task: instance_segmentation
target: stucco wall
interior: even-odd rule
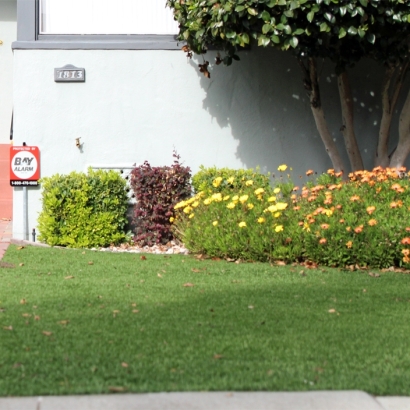
[[[184,162],[196,172],[200,165],[239,168],[260,166],[263,171],[275,171],[279,164],[286,163],[293,167],[295,180],[309,168],[321,171],[331,167],[315,127],[301,80],[298,66],[291,54],[257,49],[241,53],[241,62],[229,67],[214,67],[211,80],[206,79],[198,71],[197,62],[187,61],[181,51],[51,50],[15,50],[14,69],[14,143],[40,146],[42,162],[41,176],[86,169],[90,165],[129,165],[147,160],[153,165],[172,164],[172,152],[175,147]],[[357,99],[358,134],[362,137],[359,143],[368,167],[374,155],[374,129],[379,116],[379,88],[381,73],[371,72],[365,62],[355,69],[353,82],[355,99]],[[334,137],[342,148],[342,136],[339,130],[341,124],[338,101],[335,97],[336,81],[326,64],[322,69],[323,98]],[[86,83],[54,83],[53,69],[70,63],[86,69]],[[14,188],[14,238],[23,237],[21,188]],[[36,227],[37,215],[41,208],[39,188],[29,188],[29,231]],[[360,92],[360,84],[371,83],[365,94]],[[80,151],[74,143],[80,136],[83,147]],[[216,53],[211,52],[206,57],[212,62]]]
[[[12,87],[13,65],[13,53],[11,49],[11,43],[16,40],[17,32],[17,25],[16,21],[17,15],[17,6],[16,0],[0,0],[0,40],[2,40],[3,44],[0,48],[0,135],[0,144],[10,143],[10,130],[12,110]]]

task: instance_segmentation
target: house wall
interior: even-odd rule
[[[299,72],[299,68],[291,54],[282,53],[269,49],[257,49],[240,53],[241,62],[229,67],[213,67],[210,80],[205,78],[198,72],[197,61],[187,61],[182,51],[138,50],[17,50],[14,59],[14,145],[37,145],[41,151],[41,173],[43,177],[58,173],[68,173],[74,170],[85,171],[88,166],[127,166],[147,160],[153,165],[169,165],[173,162],[172,151],[176,150],[184,163],[196,172],[200,165],[239,168],[261,167],[262,172],[275,171],[279,164],[286,163],[292,167],[295,181],[309,168],[320,172],[331,167],[314,123]],[[353,82],[360,145],[367,167],[371,163],[374,153],[374,134],[379,116],[379,86],[382,72],[371,72],[368,63],[362,63],[354,71]],[[338,101],[334,94],[337,84],[329,66],[321,67],[323,88],[322,95],[332,134],[342,148],[341,122]],[[54,83],[54,69],[67,64],[86,68],[86,83]],[[14,188],[13,237],[23,238],[22,205],[22,188]],[[36,219],[41,209],[41,189],[29,187],[29,231],[37,227]],[[216,53],[210,51],[205,57],[212,63]],[[369,84],[364,94],[359,92],[364,81]],[[82,149],[76,148],[75,139],[81,137]]]
[[[11,43],[16,40],[17,34],[17,4],[16,0],[0,0],[0,40],[4,41],[0,48],[0,134],[0,144],[9,144],[10,140],[10,130],[13,100],[12,99],[13,67],[13,53],[11,47]]]

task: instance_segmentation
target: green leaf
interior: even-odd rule
[[[355,27],[351,26],[350,26],[348,30],[348,33],[351,35],[356,35],[357,33],[357,29]]]
[[[368,5],[368,0],[359,0],[362,6],[367,7]]]
[[[294,48],[296,48],[299,42],[297,37],[292,37],[289,41],[290,45]]]
[[[262,20],[265,22],[269,22],[271,18],[270,13],[265,10],[264,10],[261,15]]]
[[[315,13],[314,11],[310,11],[307,15],[307,20],[310,22],[312,22],[314,18]]]
[[[262,28],[262,32],[263,34],[267,34],[272,28],[273,27],[269,24],[264,24]]]
[[[346,31],[342,26],[339,31],[339,36],[338,34],[339,39],[345,37],[347,33]]]
[[[270,37],[273,43],[278,44],[280,43],[280,39],[277,35],[273,35]]]
[[[266,46],[270,43],[270,39],[265,36],[260,36],[258,40],[258,46]]]
[[[245,44],[249,44],[250,43],[250,39],[248,34],[247,33],[243,33],[241,36],[242,40]]]
[[[236,6],[235,10],[236,12],[240,12],[244,10],[245,8],[245,6],[241,5],[237,5],[239,6]]]
[[[258,12],[253,8],[249,7],[247,10],[250,15],[257,16]]]
[[[368,41],[372,44],[374,44],[376,39],[376,36],[372,33],[368,33],[366,37]]]
[[[329,28],[326,22],[322,22],[324,23],[321,23],[320,27],[320,31],[322,32],[326,32]]]

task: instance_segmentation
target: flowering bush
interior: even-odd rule
[[[315,181],[311,180],[301,189],[283,181],[277,187],[268,190],[244,179],[234,192],[227,194],[216,192],[200,192],[195,196],[176,205],[177,218],[174,223],[175,232],[192,252],[198,252],[213,256],[263,261],[272,260],[300,261],[307,260],[331,266],[353,265],[379,267],[400,266],[410,266],[410,217],[409,176],[404,169],[383,169],[379,167],[371,171],[360,171],[350,174],[348,181],[343,181],[342,174],[330,170]],[[216,186],[227,182],[215,178]],[[278,170],[285,171],[287,166],[281,165]],[[313,171],[307,171],[307,176],[313,175]]]

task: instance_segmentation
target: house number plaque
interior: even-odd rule
[[[61,68],[55,68],[54,71],[54,81],[57,82],[85,82],[85,69],[83,68],[79,68],[69,64]]]

